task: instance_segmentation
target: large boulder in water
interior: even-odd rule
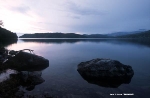
[[[116,60],[106,59],[102,59],[96,58],[98,59],[89,60],[91,61],[81,62],[78,66],[77,71],[79,72],[82,77],[90,83],[93,83],[101,86],[108,87],[117,87],[123,83],[130,83],[132,76],[133,78],[134,72],[131,66],[127,65],[125,65]]]
[[[49,65],[49,60],[48,60],[43,57],[33,54],[26,52],[21,51],[17,53],[16,53],[17,51],[12,52],[11,50],[11,54],[15,53],[14,54],[16,55],[12,57],[7,60],[3,65],[3,66],[17,70],[22,71],[28,71],[26,70],[31,71],[39,71],[48,67]]]

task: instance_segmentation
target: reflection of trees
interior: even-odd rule
[[[115,44],[131,44],[142,45],[150,47],[150,39],[146,38],[148,39],[20,39],[26,42],[30,42],[45,43],[55,43],[59,44],[64,43],[69,43],[84,42],[89,42],[98,43],[103,42]]]
[[[45,43],[55,43],[59,44],[64,43],[74,43],[84,41],[92,41],[94,40],[84,39],[20,39],[26,42],[32,42]]]

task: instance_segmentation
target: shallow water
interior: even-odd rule
[[[42,78],[46,81],[41,84],[37,85],[36,86],[33,91],[25,91],[29,94],[39,94],[48,93],[59,98],[100,98],[117,98],[115,97],[126,98],[130,97],[137,98],[149,98],[150,96],[150,54],[150,41],[148,40],[124,39],[19,39],[17,43],[7,46],[8,49],[13,50],[30,49],[34,50],[34,53],[43,57],[49,60],[49,67],[43,70],[42,73]],[[126,65],[131,65],[134,71],[134,75],[130,83],[128,84],[123,84],[121,85],[117,88],[111,88],[99,86],[95,84],[91,84],[89,83],[81,77],[77,70],[77,65],[81,62],[82,62],[97,58],[109,58],[115,60],[117,60]],[[112,94],[126,94],[131,94],[133,95],[109,95]]]
[[[8,69],[6,70],[1,73],[0,74],[0,83],[10,78],[10,74],[16,74],[18,73],[14,70]]]

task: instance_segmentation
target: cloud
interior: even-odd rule
[[[68,1],[68,4],[67,9],[71,10],[69,11],[75,14],[82,15],[101,15],[105,14],[97,9],[85,7],[80,6],[75,3],[70,1],[69,3]]]
[[[150,12],[149,14],[150,5],[149,7],[150,1],[148,0],[95,0],[94,1],[88,0],[43,0],[12,0],[14,1],[6,0],[1,0],[0,7],[0,17],[3,21],[5,27],[15,32],[46,32],[50,31],[55,32],[70,32],[91,33],[108,33],[120,31],[134,31],[140,29],[150,29],[149,24],[150,26]]]
[[[130,1],[122,0],[114,0],[116,1],[111,0],[107,1],[99,0],[100,1],[92,2],[92,1],[90,2],[92,6],[85,4],[86,5],[81,4],[77,5],[78,4],[72,4],[69,6],[73,5],[72,6],[70,9],[74,13],[81,16],[80,21],[77,23],[71,26],[73,28],[71,29],[78,30],[79,32],[92,33],[108,33],[120,31],[135,31],[142,28],[146,29],[150,29],[148,26],[150,25],[150,18],[149,20],[150,14],[149,12],[150,6],[149,7],[150,1],[146,0],[142,1],[143,0],[134,0]],[[90,10],[85,10],[87,9],[92,9]],[[85,1],[84,3],[86,3]]]
[[[32,6],[24,1],[25,0],[14,0],[12,1],[8,0],[4,0],[6,1],[1,1],[0,5],[1,9],[0,10],[0,17],[3,21],[4,22],[4,26],[5,28],[14,32],[30,33],[35,32],[43,32],[47,31],[44,27],[40,27],[38,23],[40,21],[42,21],[42,18],[32,9],[33,5]]]
[[[29,7],[24,5],[22,5],[15,7],[11,7],[12,12],[13,11],[16,11],[20,13],[26,14],[30,9]]]

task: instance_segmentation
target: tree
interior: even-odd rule
[[[0,27],[3,26],[3,22],[4,21],[0,20]]]

